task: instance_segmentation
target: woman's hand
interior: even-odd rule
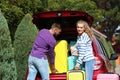
[[[77,71],[79,69],[79,65],[75,65],[74,69],[75,68]]]
[[[74,46],[70,46],[71,53],[72,52],[74,52],[75,47]]]
[[[70,48],[72,55],[77,56],[78,56],[78,54],[77,49],[76,51],[74,46],[71,46]]]

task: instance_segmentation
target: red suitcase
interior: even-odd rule
[[[97,76],[97,80],[119,80],[119,75],[117,74],[106,74],[102,73],[104,74],[98,74]]]

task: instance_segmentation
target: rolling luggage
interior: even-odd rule
[[[68,59],[68,70],[73,70],[75,65],[76,65],[76,61],[78,58],[78,56],[69,56]],[[84,70],[85,64],[85,63],[81,64],[80,63],[80,68],[78,69],[83,70]]]
[[[107,73],[103,74],[105,73],[101,74],[98,74],[97,76],[97,80],[119,80],[119,75],[117,74],[113,74],[109,73],[111,74]]]
[[[75,65],[76,65],[76,61],[78,58],[78,56],[75,56],[71,54],[72,55],[68,57],[68,70],[73,70]],[[81,70],[85,70],[84,69],[85,64],[83,64],[85,63],[81,64],[79,69]],[[70,46],[74,46],[76,42],[77,41],[70,41]]]
[[[85,71],[81,70],[71,70],[67,72],[67,80],[86,80]]]
[[[54,50],[55,52],[55,66],[58,72],[56,73],[66,73],[68,69],[68,64],[67,66],[68,62],[67,64],[68,52],[68,44],[66,40],[60,40],[59,42],[58,40]],[[51,73],[50,67],[49,69],[50,73]]]
[[[77,57],[78,56],[69,56],[68,59],[68,70],[73,70],[76,63]]]

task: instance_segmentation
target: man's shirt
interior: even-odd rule
[[[53,64],[54,64],[54,48],[56,44],[56,41],[54,37],[49,31],[48,29],[44,29],[40,30],[34,42],[30,55],[38,58],[42,58],[47,59],[47,55],[45,54],[49,54],[50,56],[50,63]]]

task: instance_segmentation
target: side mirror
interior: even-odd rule
[[[111,53],[110,60],[114,60],[118,59],[118,55],[115,53],[113,53],[112,55]]]

